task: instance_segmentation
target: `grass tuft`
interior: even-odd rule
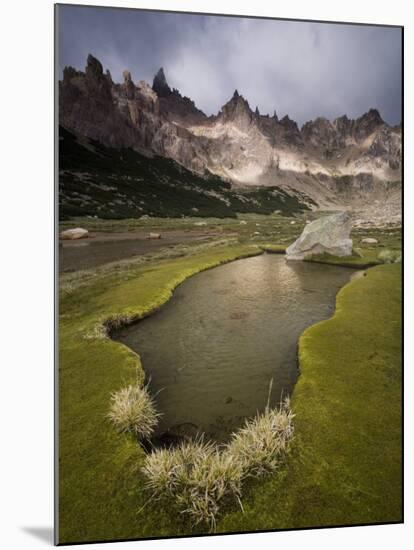
[[[393,250],[388,249],[381,251],[378,255],[378,260],[383,263],[387,264],[394,263],[401,263],[401,261],[402,255],[400,250]]]
[[[247,420],[245,426],[237,432],[233,434],[227,450],[232,456],[236,457],[246,475],[257,477],[276,470],[280,463],[281,456],[287,449],[288,443],[293,435],[293,416],[288,399],[283,404],[280,409],[274,409],[266,408],[265,414],[259,414],[253,419]]]
[[[142,470],[147,480],[146,484],[155,499],[167,495],[173,498],[181,512],[189,517],[193,524],[206,523],[213,532],[223,502],[226,497],[231,497],[241,504],[242,481],[249,476],[258,477],[277,468],[293,434],[292,413],[287,399],[278,410],[267,407],[263,414],[258,414],[253,420],[247,421],[245,427],[233,434],[230,443],[222,448],[211,442],[206,442],[202,439],[184,442],[175,448],[155,450],[147,456],[145,464]]]
[[[125,387],[112,394],[110,411],[107,415],[117,430],[121,432],[131,432],[141,439],[148,439],[152,434],[160,414],[156,412],[155,406],[146,386],[141,387],[137,384]]]

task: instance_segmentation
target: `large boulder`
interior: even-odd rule
[[[73,240],[77,239],[86,238],[88,237],[88,230],[79,227],[77,228],[69,229],[61,232],[60,235],[60,239],[65,240]]]
[[[349,237],[352,226],[350,214],[344,212],[336,214],[316,220],[306,225],[300,237],[291,245],[286,249],[286,258],[289,260],[303,260],[313,255],[326,253],[338,256],[348,256],[352,254],[352,241]]]

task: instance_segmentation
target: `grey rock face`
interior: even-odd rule
[[[302,134],[305,140],[315,146],[322,146],[328,148],[336,148],[344,145],[344,141],[343,136],[331,122],[325,118],[319,117],[313,121],[307,122],[302,128]]]
[[[305,227],[300,237],[291,245],[286,249],[286,256],[287,260],[302,260],[312,256],[312,255],[326,253],[338,256],[348,256],[352,254],[352,241],[349,237],[352,226],[350,214],[343,212],[319,219],[312,222]]]

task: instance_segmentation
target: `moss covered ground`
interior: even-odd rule
[[[394,264],[375,267],[342,289],[338,296],[335,317],[310,328],[302,335],[299,346],[301,374],[293,394],[296,434],[287,461],[277,474],[259,482],[251,482],[243,496],[244,513],[231,506],[217,525],[217,531],[245,531],[378,522],[396,522],[401,520],[401,266]],[[114,323],[144,316],[168,300],[173,289],[187,277],[201,270],[238,258],[261,253],[260,247],[251,242],[198,250],[187,256],[127,264],[119,269],[102,270],[96,277],[89,277],[84,285],[62,289],[60,304],[59,344],[60,348],[59,460],[60,464],[60,515],[59,538],[60,543],[182,535],[203,532],[202,528],[194,530],[171,506],[148,502],[140,469],[145,455],[132,437],[116,433],[106,418],[111,393],[144,375],[138,356],[126,347],[102,336],[102,324],[109,319]]]

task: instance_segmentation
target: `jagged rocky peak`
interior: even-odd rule
[[[362,115],[359,120],[369,121],[374,124],[379,125],[383,124],[384,122],[379,112],[376,108],[370,108],[368,112]]]
[[[99,60],[96,58],[91,54],[89,54],[87,58],[87,66],[86,64],[85,72],[86,76],[92,78],[99,79],[104,76],[103,75],[103,67]]]
[[[105,102],[108,101],[111,96],[111,84],[107,78],[103,71],[103,67],[100,61],[91,54],[88,54],[87,63],[85,70],[85,80],[86,86],[91,97],[94,96],[98,97]]]
[[[294,146],[299,148],[303,147],[303,142],[302,135],[298,127],[297,123],[293,120],[286,114],[283,118],[278,121],[275,120],[277,127],[282,128],[283,132],[283,138],[286,144]]]
[[[161,67],[153,79],[153,83],[152,87],[159,97],[166,97],[173,93],[167,82],[164,71],[163,67]]]
[[[354,132],[357,139],[364,139],[381,126],[385,124],[378,110],[372,107],[369,111],[357,119],[356,119],[354,124],[355,128]]]
[[[219,114],[219,118],[224,122],[232,122],[242,124],[248,124],[252,121],[253,115],[248,102],[243,96],[239,94],[238,90],[236,89],[232,97],[222,108]]]
[[[160,111],[166,119],[170,121],[185,127],[200,123],[206,118],[205,114],[197,108],[193,100],[181,94],[176,88],[170,88],[167,82],[163,68],[161,67],[153,79],[152,89],[159,99],[160,105]]]
[[[279,122],[286,130],[299,132],[299,130],[296,122],[293,120],[287,115],[285,115]]]

